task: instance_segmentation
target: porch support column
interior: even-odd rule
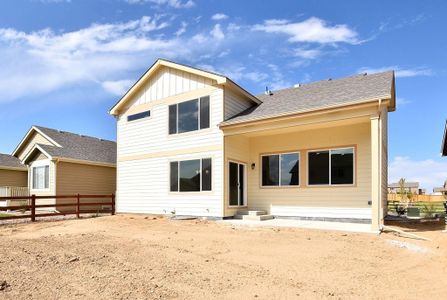
[[[371,128],[371,201],[372,217],[371,230],[377,232],[380,230],[381,220],[381,187],[381,140],[380,119],[380,115],[375,115],[370,118]]]

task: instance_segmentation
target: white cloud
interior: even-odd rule
[[[225,35],[222,30],[220,24],[216,24],[213,28],[210,33],[211,33],[212,37],[213,37],[218,40],[221,40],[225,38]]]
[[[180,36],[186,32],[187,25],[188,25],[187,23],[183,21],[182,23],[181,21],[181,26],[175,33],[175,34],[177,37]]]
[[[195,2],[191,0],[184,1],[178,0],[124,0],[127,2],[131,4],[136,4],[151,3],[155,5],[161,6],[164,5],[179,9],[180,8],[190,8],[194,6],[195,6]]]
[[[301,58],[306,59],[315,59],[321,55],[322,53],[322,51],[318,49],[310,49],[300,48],[296,48],[294,51],[294,55]]]
[[[398,106],[405,106],[413,102],[404,98],[398,97],[397,99],[396,97],[396,102]]]
[[[442,161],[430,159],[422,160],[413,160],[408,157],[401,157],[397,156],[389,163],[389,182],[397,182],[400,178],[404,178],[408,181],[419,181],[421,188],[426,188],[427,192],[431,192],[434,187],[441,186],[447,178],[447,160]]]
[[[359,69],[357,73],[363,73],[365,72],[370,74],[393,70],[395,71],[395,76],[403,78],[406,77],[425,76],[429,76],[433,75],[433,73],[431,69],[426,68],[422,67],[416,68],[401,68],[395,65],[393,66],[382,67],[376,68],[372,68],[364,67]]]
[[[134,82],[134,80],[117,80],[115,81],[105,81],[101,84],[104,89],[105,90],[110,93],[117,96],[121,96],[131,87]]]
[[[227,19],[229,17],[225,14],[221,13],[217,13],[215,14],[210,18],[213,20],[218,21]]]
[[[286,20],[279,20],[275,19],[271,20],[267,20],[262,24],[254,25],[253,30],[266,32],[269,33],[281,33],[289,36],[289,42],[304,42],[326,44],[343,42],[344,43],[355,44],[359,43],[356,31],[355,31],[344,24],[332,26],[329,26],[325,21],[315,17],[312,17],[304,21],[293,23]]]

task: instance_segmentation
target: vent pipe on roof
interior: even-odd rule
[[[271,95],[269,96],[273,95],[272,91],[270,90],[269,89],[267,85],[265,89],[265,94],[267,95]]]
[[[298,88],[302,85],[299,83],[295,84],[293,86],[294,88]]]

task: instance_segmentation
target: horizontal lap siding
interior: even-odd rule
[[[223,142],[223,135],[217,125],[223,120],[223,90],[217,87],[210,95],[210,128],[177,135],[168,135],[168,105],[162,104],[152,107],[150,118],[129,122],[123,117],[118,120],[118,152],[117,175],[117,212],[170,214],[173,210],[177,214],[186,215],[209,216],[222,216],[222,206]],[[212,192],[194,193],[169,193],[169,161],[176,160],[205,158],[212,157]]]
[[[230,90],[229,89],[225,89],[224,98],[225,96],[225,120],[226,120],[244,111],[254,105],[250,100],[239,96]]]
[[[370,207],[367,202],[371,199],[371,172],[370,139],[370,123],[363,123],[350,126],[338,127],[262,137],[252,138],[250,144],[251,161],[256,163],[257,167],[253,170],[249,169],[248,203],[251,208],[264,209],[275,215],[298,216],[306,212],[303,208],[308,208],[307,212],[312,212],[312,208],[321,208],[322,215],[325,208],[339,208],[334,211],[334,216],[339,215],[347,218],[346,214],[356,216],[356,210],[343,210],[343,208],[350,209],[357,209],[358,216],[370,216]],[[348,187],[307,187],[306,150],[319,149],[348,145],[356,145],[356,186]],[[300,187],[294,188],[260,188],[260,177],[261,167],[260,154],[262,153],[301,150],[300,175]]]
[[[27,178],[28,174],[26,170],[22,171],[12,170],[4,170],[0,169],[0,187],[10,186],[13,187],[26,187],[27,185],[28,180]]]

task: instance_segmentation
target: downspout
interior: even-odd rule
[[[379,98],[378,103],[378,108],[379,124],[378,122],[379,130],[379,174],[380,172],[379,181],[379,197],[380,201],[378,201],[378,206],[379,210],[377,215],[379,227],[379,233],[383,231],[383,225],[381,222],[381,216],[383,216],[383,205],[382,184],[383,178],[382,173],[383,169],[382,146],[382,119],[381,112],[382,100],[383,99]]]

